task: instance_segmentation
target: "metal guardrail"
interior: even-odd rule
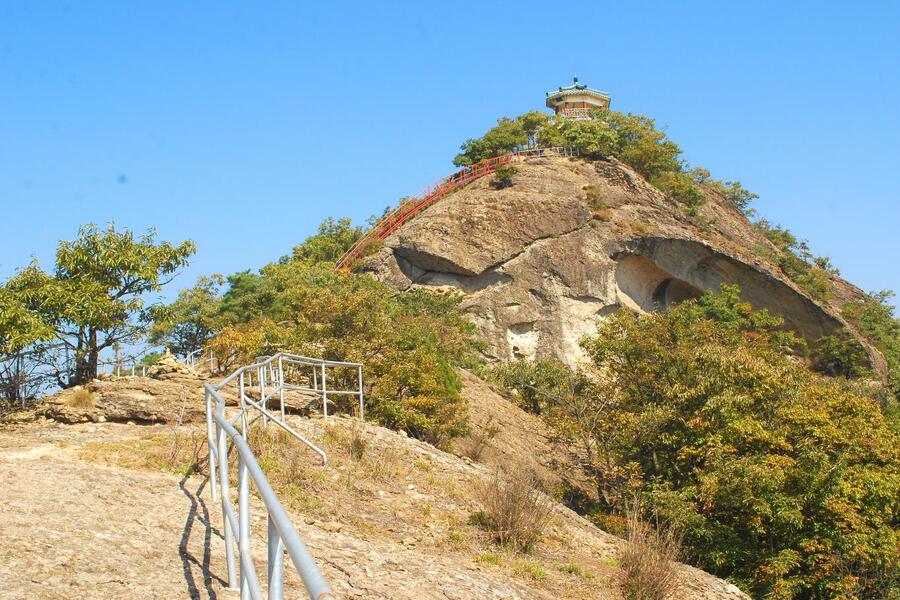
[[[213,352],[209,351],[208,355],[204,356],[204,349],[201,348],[190,352],[185,358],[185,363],[193,367],[197,368],[205,363],[210,372],[215,372],[218,365],[217,359]]]
[[[454,191],[481,177],[495,172],[500,168],[530,158],[549,156],[567,157],[578,156],[578,151],[571,147],[552,147],[546,148],[529,146],[522,148],[518,148],[501,155],[488,158],[461,169],[432,183],[413,195],[403,199],[397,207],[383,217],[361,237],[338,259],[336,269],[348,269],[355,260],[362,258],[367,249],[386,238],[403,224],[428,206]]]
[[[268,513],[268,600],[282,600],[284,583],[284,550],[288,553],[311,598],[315,600],[332,600],[336,598],[280,503],[246,440],[248,430],[253,421],[261,418],[264,425],[271,421],[316,452],[327,465],[327,457],[324,451],[288,426],[285,421],[284,393],[288,390],[296,390],[321,397],[324,416],[328,414],[328,394],[358,396],[360,418],[364,415],[363,364],[318,359],[286,353],[278,353],[236,370],[218,384],[205,384],[211,498],[222,505],[228,581],[228,588],[241,590],[241,600],[262,600],[262,592],[252,557],[249,509],[249,485],[252,480]],[[357,390],[327,389],[328,369],[334,368],[356,371]],[[228,439],[238,453],[238,512],[234,510],[229,489],[230,467],[228,460]],[[230,384],[236,384],[239,391],[240,406],[237,414],[229,420],[221,391]],[[247,381],[254,373],[257,380],[257,398],[251,396]],[[280,405],[280,415],[269,410],[267,402],[277,397]],[[298,383],[288,384],[285,378],[286,373],[298,378]],[[236,561],[235,552],[235,532],[238,532]],[[250,419],[250,412],[260,413]],[[241,432],[235,428],[240,422]],[[240,567],[238,579],[237,563]]]
[[[138,376],[145,377],[150,366],[145,364],[137,363],[130,364],[116,363],[118,364],[104,365],[100,366],[109,366],[109,371],[104,371],[115,377],[134,377]]]

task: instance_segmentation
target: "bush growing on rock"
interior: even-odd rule
[[[454,164],[464,166],[508,152],[517,147],[534,144],[543,147],[567,146],[576,149],[581,157],[592,159],[605,159],[614,157],[629,165],[673,200],[684,205],[687,214],[696,215],[699,207],[707,200],[702,186],[719,193],[745,212],[750,202],[757,197],[735,181],[722,182],[709,177],[709,172],[701,169],[689,171],[687,163],[682,159],[680,147],[657,128],[654,120],[644,116],[610,111],[597,111],[591,120],[555,119],[542,112],[530,112],[513,119],[503,118],[480,138],[467,140],[461,147],[461,153],[455,157]],[[696,177],[698,172],[704,173],[703,177]]]
[[[626,543],[619,552],[619,563],[621,568],[620,585],[625,600],[665,600],[674,596],[679,587],[677,562],[681,553],[681,541],[677,532],[670,528],[654,526],[642,518],[640,511],[633,506],[627,517]]]
[[[683,531],[687,555],[708,570],[733,581],[754,596],[779,599],[841,597],[886,598],[900,591],[900,436],[862,386],[816,375],[789,354],[797,339],[782,330],[780,320],[741,302],[736,288],[725,287],[723,293],[685,302],[665,312],[639,316],[622,310],[598,325],[598,333],[582,342],[594,372],[579,392],[543,408],[543,415],[561,437],[584,457],[596,482],[602,511],[621,514],[636,492],[640,492],[650,513]]]
[[[512,178],[519,170],[513,165],[502,165],[496,169],[491,185],[496,189],[503,189],[509,187],[513,184]]]
[[[865,349],[855,338],[848,333],[824,336],[817,340],[812,354],[813,368],[818,371],[830,376],[840,376],[855,378],[868,374],[868,355]]]

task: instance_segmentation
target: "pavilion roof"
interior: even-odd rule
[[[577,77],[573,77],[573,85],[562,87],[561,85],[558,90],[547,92],[547,100],[549,101],[572,95],[589,95],[608,100],[611,98],[608,93],[590,88],[584,84],[579,84]]]

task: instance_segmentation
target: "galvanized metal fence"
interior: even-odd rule
[[[329,396],[348,396],[358,401],[360,418],[364,417],[363,364],[331,361],[285,353],[278,353],[236,370],[218,384],[205,384],[211,497],[213,502],[221,502],[223,517],[228,583],[230,589],[240,589],[242,600],[263,600],[262,591],[251,553],[250,504],[250,481],[254,484],[268,513],[268,595],[268,600],[282,600],[284,585],[284,553],[286,549],[311,599],[317,600],[335,599],[334,595],[280,503],[247,442],[249,427],[260,418],[265,427],[271,422],[314,451],[326,465],[328,457],[323,450],[290,427],[285,420],[285,392],[294,391],[321,400],[323,415],[328,416]],[[230,490],[229,439],[237,454],[237,483],[238,511],[234,510]],[[228,418],[223,391],[229,385],[237,387],[239,399],[238,413]],[[342,382],[355,380],[353,389],[328,388],[329,372],[340,371],[336,379]],[[270,411],[269,402],[278,399],[278,408]],[[249,385],[250,377],[255,377],[256,386]]]
[[[138,376],[145,377],[150,365],[139,363],[126,364],[124,363],[113,363],[115,364],[101,365],[101,367],[108,367],[109,369],[107,373],[114,377],[134,377]]]

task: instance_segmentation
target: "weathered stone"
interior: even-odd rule
[[[556,158],[527,159],[513,178],[513,187],[496,191],[485,177],[435,204],[387,238],[382,249],[367,260],[367,269],[398,291],[414,286],[455,288],[465,293],[464,308],[486,345],[487,358],[503,360],[553,356],[574,365],[583,359],[578,340],[594,331],[598,320],[623,307],[638,311],[655,311],[729,282],[740,285],[744,299],[783,317],[787,324],[810,342],[847,325],[840,316],[840,303],[861,298],[863,292],[839,278],[832,279],[833,297],[831,303],[816,300],[789,280],[776,265],[760,255],[759,248],[775,249],[736,207],[713,191],[694,219],[628,167],[619,162]],[[880,356],[872,350],[873,365],[881,364]]]

